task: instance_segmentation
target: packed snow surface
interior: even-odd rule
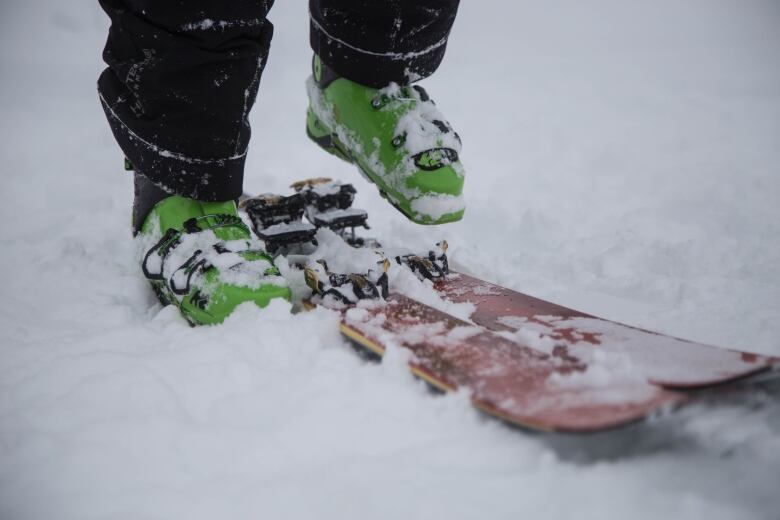
[[[476,413],[465,395],[436,396],[408,374],[405,353],[391,348],[382,364],[370,364],[354,354],[338,334],[336,314],[322,309],[293,315],[288,304],[278,301],[265,310],[243,305],[223,326],[190,328],[174,308],[160,308],[139,271],[130,234],[131,176],[126,174],[94,89],[108,22],[95,1],[28,2],[9,0],[0,7],[1,168],[0,181],[0,519],[471,518],[717,519],[776,518],[780,509],[780,391],[769,385],[748,393],[727,392],[627,430],[583,438],[519,432]],[[386,204],[355,170],[311,145],[303,133],[309,58],[305,2],[279,2],[270,13],[277,31],[252,118],[254,133],[247,164],[247,191],[287,193],[291,181],[323,175],[353,183],[358,191],[355,207],[368,209],[371,232],[385,244],[423,252],[445,237],[454,268],[602,317],[702,342],[780,356],[780,47],[780,7],[773,1],[524,0],[516,2],[463,2],[441,70],[422,83],[463,139],[466,214],[462,222],[438,228],[415,226]],[[395,286],[434,305],[446,305],[409,274],[393,278]],[[191,30],[215,30],[236,20],[209,20],[193,12]],[[469,306],[446,309],[467,318]],[[331,268],[348,267],[349,259],[340,259]]]

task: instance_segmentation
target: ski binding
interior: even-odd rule
[[[305,213],[308,220],[317,227],[325,227],[335,232],[351,245],[358,247],[369,245],[369,240],[355,236],[355,228],[360,227],[370,229],[367,223],[367,211],[351,207],[353,202],[356,191],[352,184],[339,183],[329,178],[322,177],[303,180],[292,184],[291,188],[303,197],[305,204]]]
[[[307,284],[312,290],[314,294],[324,298],[331,296],[340,304],[349,305],[354,304],[361,300],[373,300],[386,299],[389,295],[387,270],[391,264],[386,258],[382,263],[383,269],[382,273],[378,274],[372,270],[365,274],[344,274],[334,273],[330,271],[325,260],[319,260],[315,263],[307,266],[304,270],[304,277]]]
[[[436,244],[437,250],[429,251],[427,257],[413,254],[400,256],[395,257],[396,263],[406,267],[420,279],[437,280],[444,279],[449,272],[449,268],[448,259],[446,253],[448,246],[446,240],[443,240]]]
[[[264,194],[242,200],[239,205],[248,215],[252,223],[255,234],[265,242],[266,250],[273,255],[280,253],[294,245],[310,243],[316,247],[317,243],[315,236],[317,229],[314,225],[303,221],[305,201],[301,195],[297,193],[289,196],[284,196],[272,194]]]

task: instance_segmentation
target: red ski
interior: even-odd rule
[[[341,274],[329,272],[326,261],[309,263],[304,271],[307,283],[321,299],[329,296],[344,305],[371,297],[379,300],[342,310],[341,332],[356,343],[382,357],[389,345],[411,350],[410,369],[441,391],[466,390],[475,406],[507,421],[534,429],[577,432],[596,431],[621,426],[647,417],[660,409],[682,403],[688,396],[679,390],[700,388],[751,376],[780,365],[779,359],[699,344],[605,320],[492,284],[465,274],[450,272],[446,255],[447,245],[444,241],[426,255],[405,255],[385,257],[383,273],[371,268],[366,274]],[[316,244],[309,228],[305,236],[301,235],[303,211],[314,226],[330,228],[352,245],[363,246],[372,243],[354,235],[355,226],[365,226],[365,212],[351,208],[355,188],[325,179],[315,179],[295,184],[296,194],[289,197],[263,197],[243,202],[259,236],[281,250],[304,241]],[[468,323],[402,295],[389,296],[387,270],[393,262],[432,282],[442,296],[454,302],[471,302],[476,308]]]
[[[496,285],[462,273],[451,272],[447,277],[436,281],[435,286],[442,296],[454,302],[471,302],[476,308],[470,318],[474,323],[493,331],[505,333],[521,341],[532,341],[546,348],[553,348],[585,363],[594,356],[610,357],[625,360],[625,370],[632,370],[644,375],[648,381],[672,389],[694,389],[734,381],[780,366],[780,359],[706,345],[644,330],[599,318]]]
[[[402,295],[391,295],[387,301],[364,303],[343,311],[341,330],[344,336],[381,357],[390,345],[411,350],[410,370],[441,391],[467,390],[475,407],[506,421],[528,428],[550,431],[585,432],[602,430],[625,425],[642,419],[661,409],[683,402],[687,396],[652,384],[636,374],[624,373],[596,363],[589,366],[562,350],[554,348],[548,353],[527,346],[489,330],[463,321]]]

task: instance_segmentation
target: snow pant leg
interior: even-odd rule
[[[103,57],[108,66],[98,80],[99,96],[112,130],[122,150],[136,171],[166,192],[204,201],[223,201],[237,198],[242,194],[243,171],[250,134],[248,114],[254,102],[269,49],[273,27],[265,18],[274,0],[100,0],[100,4],[112,21]]]
[[[310,42],[313,50],[320,58],[340,75],[358,83],[380,89],[392,82],[406,84],[429,76],[437,69],[444,55],[448,36],[456,16],[459,0],[310,0]]]

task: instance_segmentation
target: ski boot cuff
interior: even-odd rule
[[[160,188],[151,181],[139,173],[134,173],[134,197],[132,219],[133,237],[139,234],[148,215],[157,204],[171,195]]]

